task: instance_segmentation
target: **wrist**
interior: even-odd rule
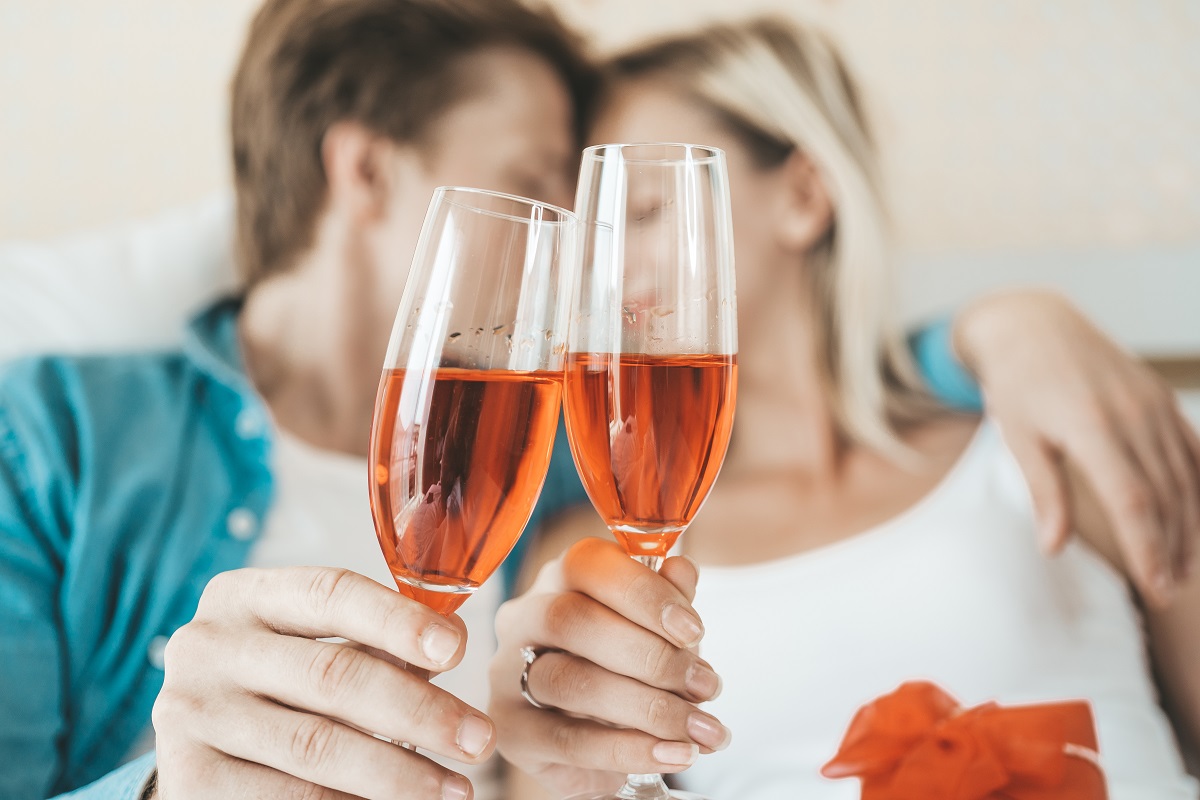
[[[966,371],[981,381],[989,365],[1002,361],[1005,353],[1010,352],[1013,345],[1027,339],[1036,326],[1032,323],[1041,318],[1059,316],[1068,305],[1067,301],[1056,293],[1042,290],[1013,290],[990,294],[968,303],[954,318],[950,338],[950,351]]]

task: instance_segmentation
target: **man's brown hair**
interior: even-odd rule
[[[514,0],[268,0],[255,17],[233,80],[231,118],[238,258],[246,287],[287,267],[312,244],[316,222],[324,204],[327,186],[320,149],[325,132],[338,121],[354,121],[397,142],[419,142],[431,124],[476,86],[457,67],[462,58],[488,46],[515,46],[543,58],[565,82],[575,106],[576,130],[581,137],[595,76],[583,55],[579,39],[548,11],[535,11]]]

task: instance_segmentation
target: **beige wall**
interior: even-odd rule
[[[738,11],[774,9],[820,16],[842,37],[876,99],[886,138],[902,236],[909,248],[922,251],[1045,245],[1167,244],[1200,239],[1200,2],[1183,0],[741,0]],[[34,238],[125,219],[194,200],[227,185],[224,94],[230,69],[255,0],[0,0],[0,238]],[[730,14],[731,0],[557,0],[559,6],[607,47],[655,31]]]

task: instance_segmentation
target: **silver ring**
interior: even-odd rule
[[[539,702],[531,694],[529,688],[529,672],[536,659],[541,655],[548,652],[560,652],[551,648],[537,648],[530,646],[524,646],[519,649],[524,663],[520,678],[520,691],[525,700],[534,707],[538,709],[556,711],[556,707]]]

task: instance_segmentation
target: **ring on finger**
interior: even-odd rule
[[[520,650],[524,663],[520,678],[520,693],[528,703],[537,709],[554,711],[559,710],[557,707],[542,703],[536,700],[532,695],[529,688],[529,674],[532,666],[538,657],[548,652],[562,652],[553,648],[538,648],[531,646],[523,646]]]

